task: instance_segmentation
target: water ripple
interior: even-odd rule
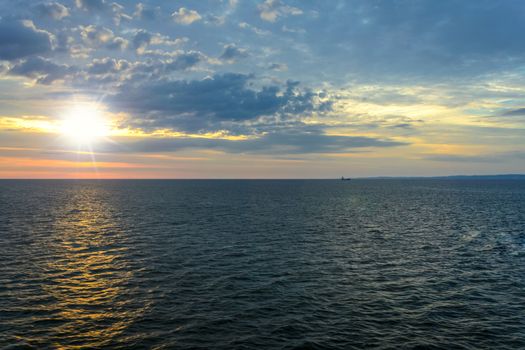
[[[99,348],[122,349],[212,348],[217,349],[400,349],[525,349],[525,182],[519,181],[356,180],[349,183],[337,181],[0,181],[0,348],[71,349]]]

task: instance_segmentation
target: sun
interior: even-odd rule
[[[104,117],[103,113],[96,105],[86,104],[76,105],[65,114],[62,120],[60,129],[62,134],[76,142],[81,143],[92,143],[108,135],[109,131],[108,121]]]

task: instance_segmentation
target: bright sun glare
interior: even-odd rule
[[[65,114],[61,126],[61,133],[79,143],[90,143],[95,141],[98,139],[108,135],[109,131],[108,121],[104,117],[102,111],[93,105],[77,105]]]

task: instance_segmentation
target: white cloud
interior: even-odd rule
[[[56,2],[51,2],[49,3],[44,3],[37,5],[36,9],[40,14],[40,15],[52,18],[56,20],[59,20],[70,15],[69,14],[68,8],[61,4]]]
[[[268,35],[271,33],[268,31],[266,31],[251,25],[245,22],[242,22],[237,25],[240,27],[240,28],[249,30],[253,32],[258,35]]]
[[[75,0],[76,5],[77,7],[86,11],[102,11],[104,10],[106,5],[105,0]]]
[[[182,6],[179,10],[173,13],[172,16],[175,21],[176,22],[180,24],[187,25],[191,24],[194,22],[198,21],[202,18],[198,12],[194,10],[189,10],[183,7]]]
[[[289,6],[284,4],[279,0],[266,0],[258,6],[260,12],[260,16],[263,20],[271,22],[275,22],[279,17],[285,17],[289,15],[299,15],[304,14],[302,10],[298,8]]]
[[[100,27],[92,25],[86,26],[81,26],[80,34],[85,43],[90,44],[101,44],[108,43],[114,37],[114,33],[109,29],[104,27]]]

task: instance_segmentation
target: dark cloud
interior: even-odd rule
[[[163,58],[159,60],[150,59],[133,63],[131,69],[131,76],[127,81],[128,84],[133,84],[137,89],[141,88],[139,84],[154,85],[156,80],[165,79],[173,73],[187,70],[193,68],[201,62],[206,60],[206,56],[200,52],[196,51],[181,51],[183,50],[169,54],[168,58],[161,57]]]
[[[135,34],[132,40],[133,46],[135,50],[139,51],[143,50],[150,44],[152,39],[152,35],[148,32],[144,30],[140,30],[135,33]]]
[[[106,151],[145,152],[172,152],[187,149],[213,149],[231,153],[262,154],[279,155],[323,153],[338,153],[353,152],[359,149],[375,147],[395,147],[407,144],[391,140],[357,136],[333,136],[325,134],[319,129],[296,125],[292,128],[286,128],[252,138],[252,139],[235,141],[222,139],[179,137],[175,138],[153,138],[134,141],[124,144],[108,145]]]
[[[165,63],[165,70],[169,72],[170,71],[177,71],[189,69],[205,59],[205,57],[202,53],[194,51],[190,51],[188,52],[184,52],[177,55],[172,59]]]
[[[413,127],[413,125],[409,123],[399,123],[391,126],[391,128],[400,129],[412,129]]]
[[[510,159],[521,159],[525,158],[525,154],[521,153],[506,153],[502,154],[493,154],[471,155],[456,155],[452,154],[436,155],[424,155],[424,159],[427,160],[442,162],[474,163],[499,163],[507,161]]]
[[[62,31],[55,34],[55,46],[54,51],[59,52],[68,52],[73,44],[74,44],[74,39],[70,34],[70,33],[66,31]]]
[[[125,39],[121,37],[113,37],[105,46],[106,48],[112,50],[124,50],[128,45],[128,41]]]
[[[240,48],[233,44],[228,44],[223,47],[223,51],[219,58],[226,61],[230,62],[234,62],[236,60],[240,58],[248,57],[248,53],[246,49]]]
[[[286,64],[278,63],[270,63],[272,64],[268,65],[268,69],[276,71],[284,71],[288,70],[288,66]]]
[[[67,75],[73,73],[76,69],[64,64],[57,64],[47,59],[37,56],[35,57],[31,57],[13,66],[8,72],[8,74],[28,77],[34,79],[39,83],[44,84],[49,84],[56,80],[64,78]]]
[[[256,119],[263,116],[281,116],[292,115],[296,116],[318,110],[325,110],[330,108],[329,104],[316,105],[313,100],[317,95],[311,91],[299,89],[297,82],[289,82],[281,87],[276,85],[266,86],[256,89],[251,86],[253,76],[229,73],[215,76],[200,80],[162,80],[154,82],[147,82],[135,85],[130,84],[121,86],[121,92],[111,97],[109,102],[116,109],[141,117],[129,121],[134,125],[145,128],[171,128],[181,130],[197,131],[202,130],[217,130],[223,121],[240,122]]]
[[[503,112],[503,116],[525,116],[525,108],[521,108],[517,109],[505,112],[504,114]]]
[[[130,68],[130,63],[124,60],[117,60],[109,57],[101,59],[94,59],[92,63],[88,65],[87,73],[97,75],[116,73]]]
[[[355,148],[378,147],[392,147],[406,145],[406,143],[399,142],[387,139],[385,140],[371,137],[353,136],[342,136],[326,135],[320,130],[305,130],[294,128],[289,130],[281,131],[278,130],[267,134],[258,139],[248,141],[246,144],[238,144],[237,152],[260,153],[265,153],[272,150],[280,153],[295,154],[318,153],[341,153],[350,151]],[[230,147],[230,152],[236,148]]]
[[[134,17],[143,20],[147,20],[152,21],[156,19],[159,15],[161,11],[159,7],[152,7],[142,3],[138,3],[136,6],[136,9],[134,13]]]
[[[37,54],[46,54],[52,50],[52,42],[53,38],[52,34],[46,31],[38,29],[34,26],[33,22],[26,20],[23,21],[11,20],[4,21],[0,19],[0,59],[5,60],[13,60]]]

